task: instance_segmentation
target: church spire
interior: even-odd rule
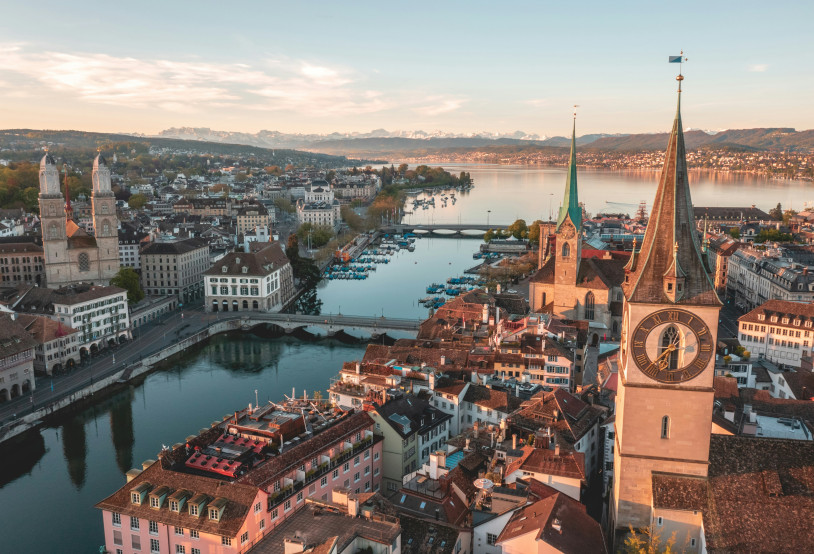
[[[67,164],[63,164],[65,194],[66,201],[65,206],[66,220],[73,220],[73,210],[70,199],[70,194],[68,184],[68,173]]]
[[[655,303],[677,303],[701,305],[720,305],[703,258],[695,224],[687,173],[686,154],[680,108],[681,83],[684,77],[680,75],[676,78],[679,82],[677,109],[669,139],[663,168],[644,239],[635,266],[628,265],[623,287],[628,301]]]
[[[563,202],[559,212],[557,224],[557,231],[568,216],[569,216],[577,231],[577,233],[581,233],[582,211],[580,204],[579,206],[577,183],[576,154],[575,126],[576,112],[577,106],[575,105],[574,118],[572,132],[571,149]]]

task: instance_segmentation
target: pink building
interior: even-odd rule
[[[382,441],[373,434],[374,421],[366,412],[337,414],[336,421],[313,420],[311,439],[290,439],[279,454],[277,445],[252,432],[248,421],[255,421],[257,429],[264,427],[262,410],[243,411],[171,450],[162,451],[157,462],[146,461],[141,469],[128,472],[126,485],[96,505],[103,513],[106,550],[112,554],[221,554],[246,552],[305,504],[305,498],[329,500],[333,489],[342,488],[357,493],[379,491],[382,469]],[[272,416],[279,421],[281,414],[275,410]]]

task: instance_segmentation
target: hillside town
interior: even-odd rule
[[[562,204],[557,216],[518,242],[532,268],[522,291],[497,283],[461,289],[418,324],[414,338],[369,342],[361,359],[342,361],[323,395],[292,395],[242,406],[172,444],[123,474],[121,487],[96,501],[104,527],[104,552],[195,553],[268,552],[488,554],[635,551],[642,536],[676,544],[685,552],[812,551],[814,540],[806,524],[814,515],[814,212],[769,214],[755,207],[691,206],[686,170],[704,163],[686,151],[678,113],[665,151],[645,163],[664,167],[653,204],[635,214],[585,214],[579,198],[576,138],[573,134]],[[347,244],[357,244],[342,211],[371,205],[383,190],[382,171],[217,166],[205,174],[133,179],[119,172],[119,159],[99,152],[93,160],[90,195],[73,198],[54,155],[46,149],[39,163],[38,211],[3,210],[0,243],[0,377],[1,441],[76,401],[90,401],[80,390],[43,405],[35,396],[61,376],[90,373],[90,395],[156,369],[145,361],[117,368],[114,357],[129,345],[145,349],[148,333],[165,335],[157,358],[170,359],[221,331],[248,331],[251,318],[288,311],[306,284],[297,263],[315,253],[294,238],[302,228],[350,234]],[[110,354],[112,365],[94,378],[93,366]],[[123,190],[130,192],[129,202],[116,197]]]

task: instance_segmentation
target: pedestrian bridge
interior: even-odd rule
[[[307,327],[319,329],[328,336],[332,336],[338,331],[348,332],[353,331],[368,333],[374,338],[389,332],[404,332],[417,334],[421,321],[420,319],[413,319],[335,314],[309,315],[277,313],[253,312],[242,312],[234,317],[222,317],[218,320],[232,320],[240,323],[241,328],[248,330],[259,325],[272,324],[281,328],[288,332]]]

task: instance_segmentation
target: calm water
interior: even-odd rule
[[[420,209],[404,218],[407,223],[486,223],[508,225],[520,217],[530,222],[536,219],[548,219],[550,213],[556,216],[563,195],[566,169],[535,166],[519,166],[480,164],[441,164],[453,174],[468,170],[475,182],[475,188],[467,193],[456,193],[460,200],[454,205],[449,201],[446,207],[441,207],[440,199],[436,197],[436,208]],[[779,202],[786,208],[802,209],[805,202],[814,202],[814,183],[802,181],[779,181],[738,174],[712,174],[705,172],[690,172],[691,197],[695,206],[749,206],[753,204],[767,212]],[[649,210],[654,199],[660,173],[656,171],[611,171],[578,169],[579,197],[590,214],[601,212],[634,214],[640,202],[645,201]],[[413,205],[408,202],[406,209],[411,210]]]
[[[149,375],[144,383],[86,410],[14,448],[0,451],[3,471],[0,475],[0,534],[3,538],[2,552],[94,552],[103,541],[100,513],[92,506],[124,484],[124,472],[148,458],[154,458],[163,444],[172,445],[240,406],[253,402],[255,388],[261,401],[281,398],[296,385],[298,394],[326,389],[343,362],[360,358],[365,347],[325,342],[309,343],[244,336],[219,338],[170,369]],[[381,264],[367,281],[329,281],[319,285],[322,312],[424,318],[428,311],[415,301],[425,295],[425,285],[457,275],[477,263],[471,258],[479,243],[476,239],[419,238],[414,252],[398,252],[387,265]],[[448,207],[422,210],[412,216],[415,222],[485,222],[488,213],[491,223],[508,224],[520,217],[530,221],[556,213],[564,184],[565,171],[551,168],[448,164],[450,171],[470,171],[477,186]],[[800,207],[808,198],[810,184],[695,175],[691,180],[695,205],[755,205],[766,210],[780,202],[786,207]],[[641,199],[651,205],[658,176],[656,172],[636,173],[580,171],[580,194],[589,212],[606,211],[633,212]],[[620,204],[604,204],[607,198]]]

